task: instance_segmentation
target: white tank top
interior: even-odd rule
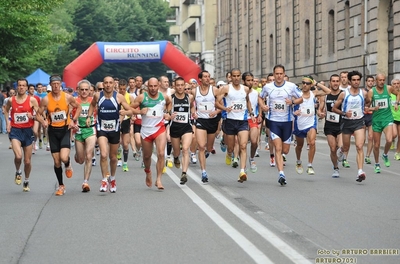
[[[315,107],[315,97],[313,92],[310,92],[310,97],[306,99],[306,98],[303,97],[303,103],[299,104],[299,108],[301,112],[300,116],[297,116],[296,119],[297,126],[299,130],[304,130],[313,126],[316,124]]]
[[[232,84],[228,84],[228,92],[226,96],[225,95],[226,101],[226,103],[227,107],[231,107],[232,109],[231,111],[227,113],[227,119],[240,120],[247,120],[247,110],[246,93],[243,85],[240,85],[239,90],[235,89]]]
[[[197,111],[197,114],[198,118],[206,119],[210,119],[210,118],[209,114],[214,111],[215,111],[215,97],[213,92],[213,88],[210,84],[208,91],[206,95],[202,95],[201,92],[200,86],[199,85],[196,89],[196,95],[195,99]]]
[[[363,111],[364,109],[364,101],[363,90],[359,88],[359,93],[356,95],[352,95],[350,92],[350,87],[343,91],[345,92],[344,99],[342,103],[342,111],[346,113],[350,110],[352,114],[350,118],[346,117],[342,117],[345,119],[355,119],[353,120],[361,119],[364,115]]]
[[[257,90],[251,89],[248,96],[249,96],[249,100],[251,104],[253,111],[255,117],[257,117],[259,113],[258,104],[259,92]],[[250,119],[251,117],[249,114],[248,118]]]

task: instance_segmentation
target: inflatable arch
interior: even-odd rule
[[[98,67],[104,62],[118,63],[129,62],[162,62],[168,67],[173,70],[187,81],[192,78],[197,78],[198,74],[201,70],[199,66],[187,57],[169,41],[157,41],[153,42],[95,42],[83,53],[73,61],[64,69],[63,76],[65,84],[69,87],[75,88],[78,82],[84,78]]]

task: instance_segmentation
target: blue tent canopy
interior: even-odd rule
[[[42,69],[38,68],[37,70],[27,77],[25,78],[27,79],[29,84],[31,84],[35,85],[38,83],[40,83],[45,86],[49,84],[49,81],[50,75],[43,71]]]

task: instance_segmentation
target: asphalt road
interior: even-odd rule
[[[337,179],[331,178],[332,170],[328,148],[323,137],[319,134],[316,157],[314,164],[315,176],[295,173],[295,160],[293,146],[290,151],[285,169],[288,184],[282,188],[277,182],[278,176],[277,170],[269,166],[269,151],[261,150],[260,157],[255,159],[259,170],[255,173],[248,172],[248,181],[241,184],[236,181],[240,171],[224,164],[224,155],[216,144],[217,153],[207,159],[208,184],[201,183],[199,165],[190,165],[188,183],[182,187],[179,183],[180,170],[171,167],[163,177],[164,191],[158,191],[155,187],[149,188],[145,185],[145,176],[139,162],[134,161],[130,153],[129,172],[123,172],[119,167],[117,174],[117,193],[100,193],[100,166],[94,167],[90,181],[92,192],[81,193],[83,167],[74,163],[74,177],[65,180],[67,193],[61,197],[54,196],[56,181],[50,154],[43,149],[33,156],[33,168],[30,182],[31,192],[22,193],[22,187],[14,184],[13,152],[8,149],[7,135],[0,135],[0,165],[1,169],[0,202],[1,215],[0,236],[0,263],[322,263],[335,260],[344,263],[399,263],[400,237],[400,201],[399,197],[400,175],[400,161],[393,160],[393,152],[390,153],[391,167],[382,167],[382,174],[374,174],[372,165],[365,165],[367,179],[361,183],[356,183],[355,147],[351,147],[349,160],[351,169],[340,168],[341,177]],[[303,164],[306,164],[307,149],[303,149]],[[373,251],[382,249],[394,251]]]

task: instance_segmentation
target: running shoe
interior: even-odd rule
[[[96,166],[96,157],[93,157],[92,160],[92,166]]]
[[[269,150],[269,145],[270,144],[266,143],[265,148],[265,150]]]
[[[116,193],[117,187],[115,178],[114,180],[111,180],[109,184],[110,186],[109,190],[110,190],[111,193]]]
[[[270,167],[275,167],[276,165],[274,157],[270,157]]]
[[[357,177],[356,181],[359,182],[361,182],[366,179],[366,177],[365,172],[361,172]]]
[[[166,159],[166,166],[170,168],[174,167],[173,166],[173,163],[169,157]]]
[[[237,158],[233,158],[232,165],[233,168],[237,168],[239,164],[238,163],[238,159]]]
[[[75,145],[75,141],[73,139],[71,142],[71,147],[74,147]]]
[[[374,172],[378,174],[381,173],[381,169],[380,164],[375,164],[374,168]]]
[[[258,151],[259,150],[256,150],[255,155],[255,157],[260,157]]]
[[[281,174],[280,173],[278,181],[282,186],[287,184],[285,177],[285,175]]]
[[[71,164],[69,167],[65,168],[65,173],[67,178],[71,178],[73,175],[73,170]]]
[[[20,185],[21,185],[22,179],[21,181],[22,177],[22,172],[16,172],[15,177],[15,184]]]
[[[286,155],[284,154],[282,154],[283,162],[286,162],[287,160]]]
[[[180,157],[174,157],[174,163],[175,167],[179,169],[181,164],[179,158]]]
[[[210,152],[209,151],[205,151],[205,158],[208,158],[210,154]]]
[[[196,153],[191,153],[191,158],[190,156],[191,162],[192,164],[196,164],[197,162],[197,160]]]
[[[90,191],[90,187],[88,183],[86,182],[85,181],[82,185],[82,192],[89,192]]]
[[[396,148],[395,143],[394,141],[393,141],[390,148],[392,150]]]
[[[180,181],[180,184],[183,185],[187,182],[187,177],[186,173],[182,173]]]
[[[136,161],[139,161],[141,157],[141,151],[138,151],[134,153],[133,156]]]
[[[365,163],[367,164],[371,164],[371,160],[369,156],[368,156],[366,157],[365,158]]]
[[[342,152],[342,148],[338,148],[337,153],[337,157],[339,162],[342,162],[344,159],[344,153]]]
[[[29,192],[30,191],[29,182],[30,181],[24,181],[23,184],[23,192]]]
[[[167,169],[168,168],[164,167],[162,173],[163,174],[165,174]]]
[[[216,152],[214,148],[211,150],[211,154],[216,154]]]
[[[238,182],[243,183],[245,181],[247,181],[247,176],[245,172],[240,172],[238,180]]]
[[[231,157],[227,152],[226,156],[226,160],[224,161],[226,161],[226,165],[231,165],[232,159]]]
[[[382,154],[382,158],[384,161],[384,163],[386,167],[390,167],[391,164],[387,154],[385,155],[386,154]]]
[[[396,152],[394,155],[394,159],[396,160],[400,160],[400,154]]]
[[[144,162],[142,160],[141,167],[141,168],[145,168]]]
[[[347,160],[343,160],[342,162],[342,166],[345,168],[350,168],[349,162]]]
[[[124,163],[122,167],[123,172],[128,172],[129,170],[128,165],[127,167],[127,163]]]
[[[315,174],[314,170],[312,166],[308,166],[306,171],[308,175],[314,175]]]
[[[107,179],[104,179],[101,181],[100,192],[107,192],[108,190],[108,186],[109,184]]]
[[[222,152],[226,152],[227,147],[226,146],[223,140],[223,138],[221,138],[220,144],[220,148]]]
[[[100,151],[98,147],[96,149],[96,154],[97,156],[100,155]]]
[[[43,143],[46,144],[48,143],[47,138],[46,136],[43,136]]]
[[[202,172],[202,179],[201,179],[203,183],[209,182],[208,181],[208,176],[206,172],[204,172],[206,171]]]
[[[117,158],[119,161],[122,157],[122,148],[123,147],[119,146],[117,154]]]
[[[309,150],[310,146],[309,148],[309,144],[307,144],[307,150]]]
[[[117,163],[117,167],[122,167],[122,160],[120,159],[118,159]]]
[[[48,143],[46,146],[46,151],[50,151],[50,145]]]
[[[339,173],[339,168],[335,168],[337,169],[334,169],[332,176],[332,178],[339,178],[340,174]]]
[[[65,191],[65,187],[64,185],[60,185],[56,191],[55,194],[57,196],[61,196],[65,194],[66,190]]]
[[[39,141],[39,149],[42,149],[43,148],[43,144],[42,141]],[[44,138],[43,137],[43,139],[44,139]]]
[[[251,172],[254,173],[258,170],[257,169],[256,162],[253,160],[249,159],[250,167]]]
[[[298,174],[302,174],[303,172],[303,168],[301,163],[299,164],[300,163],[296,163],[296,171]]]

